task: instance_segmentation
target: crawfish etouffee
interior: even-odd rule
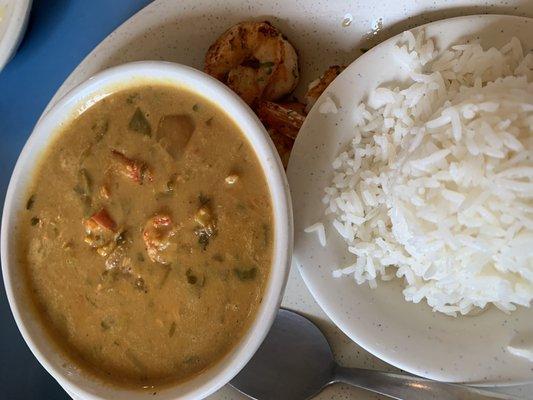
[[[224,111],[197,94],[171,86],[142,84],[138,87],[116,92],[97,102],[65,126],[47,151],[38,168],[17,228],[20,264],[25,268],[29,291],[38,314],[59,347],[81,368],[115,384],[142,387],[153,387],[187,379],[211,366],[229,352],[246,332],[261,302],[273,255],[273,217],[270,193],[260,163],[250,144],[234,122]]]

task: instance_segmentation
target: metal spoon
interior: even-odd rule
[[[303,400],[311,398],[328,385],[342,382],[399,400],[476,400],[499,399],[512,400],[517,398],[471,387],[434,381],[411,375],[354,368],[341,367],[335,363],[329,344],[320,330],[310,321],[297,313],[281,309],[267,337],[247,366],[229,383],[245,395],[257,400]]]

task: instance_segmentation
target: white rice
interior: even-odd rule
[[[320,243],[323,247],[325,247],[327,243],[326,239],[325,230],[323,223],[315,223],[304,230],[305,233],[309,233],[316,232],[318,238]]]
[[[323,200],[330,223],[345,241],[349,252],[354,254],[354,264],[333,271],[334,277],[351,276],[360,284],[367,282],[374,288],[379,279],[403,278],[405,300],[417,303],[424,299],[434,310],[451,315],[466,314],[475,308],[482,309],[491,304],[506,312],[513,311],[517,305],[528,306],[533,298],[533,133],[533,53],[524,56],[520,42],[515,38],[500,49],[484,49],[477,43],[458,45],[438,54],[431,40],[426,40],[422,30],[416,37],[408,31],[395,51],[400,63],[408,68],[411,79],[399,87],[379,87],[353,111],[355,123],[352,142],[333,163],[334,175]],[[322,245],[326,244],[324,225],[316,224],[305,231],[316,232]]]
[[[319,113],[324,114],[337,114],[338,110],[337,106],[333,100],[330,96],[325,96],[324,99],[321,104],[320,104],[318,109]]]

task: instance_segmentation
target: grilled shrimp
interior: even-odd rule
[[[306,108],[308,112],[310,109],[329,85],[346,67],[335,65],[328,68],[320,78],[312,82],[311,83],[307,92],[305,96],[307,106]]]
[[[235,25],[222,34],[214,44],[208,50],[205,60],[205,71],[226,84],[250,105],[254,105],[260,99],[273,101],[281,98],[292,92],[298,83],[299,76],[297,55],[295,49],[283,36],[280,31],[269,23],[270,22],[243,22]]]
[[[136,183],[142,184],[146,181],[153,181],[153,177],[151,172],[148,166],[144,162],[136,160],[131,159],[126,156],[122,153],[116,150],[112,150],[112,156],[119,166],[119,170],[122,174]]]
[[[173,223],[170,217],[165,214],[158,214],[148,220],[143,231],[143,237],[148,255],[152,261],[164,264],[170,264],[171,256],[171,251],[172,246],[171,239],[175,234]]]
[[[257,115],[269,130],[274,130],[279,133],[295,139],[305,119],[305,105],[298,103],[275,103],[267,101],[261,101],[258,106],[257,111]]]

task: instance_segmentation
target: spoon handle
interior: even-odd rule
[[[337,382],[341,382],[372,391],[397,400],[486,400],[490,399],[511,400],[520,400],[516,397],[495,393],[489,391],[467,386],[434,381],[407,374],[390,373],[372,370],[348,368],[338,366],[335,371],[335,375],[332,383]]]

